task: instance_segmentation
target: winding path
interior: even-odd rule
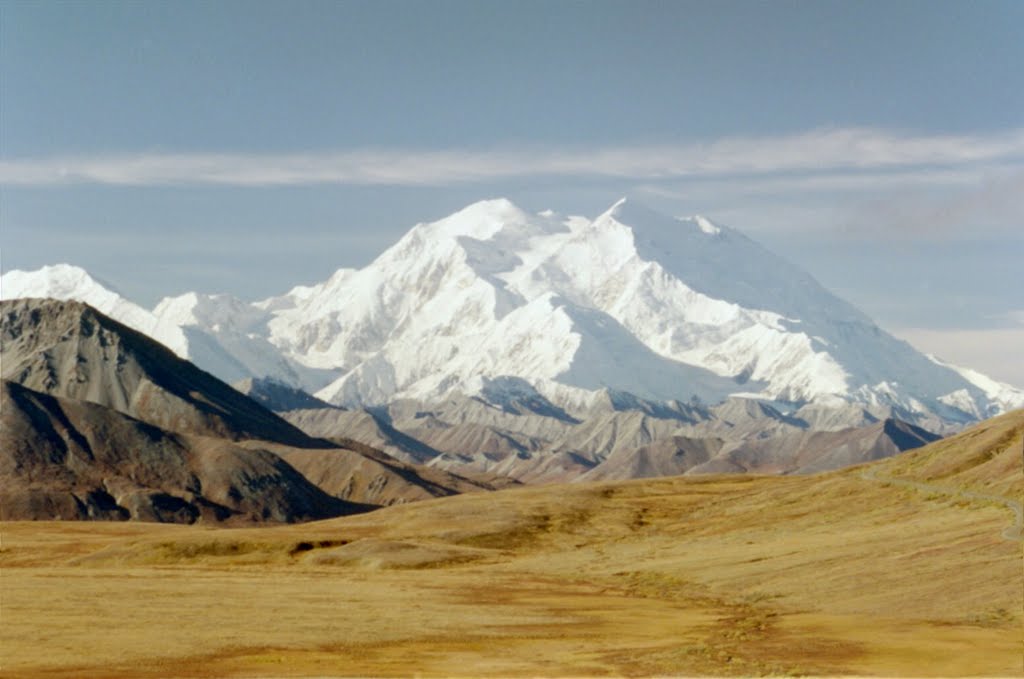
[[[950,496],[997,503],[1004,506],[1014,513],[1014,523],[1000,534],[1004,539],[1012,541],[1024,541],[1024,507],[1021,502],[1004,496],[975,492],[926,483],[894,478],[878,478],[874,470],[869,470],[860,473],[859,477],[870,482],[885,483],[908,488],[928,493],[937,493]]]

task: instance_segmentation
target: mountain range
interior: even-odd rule
[[[4,273],[0,286],[2,298],[45,297],[80,300],[147,335],[227,382],[263,377],[307,391],[328,404],[347,407],[381,406],[404,399],[433,404],[459,395],[482,399],[488,403],[581,418],[603,409],[717,404],[731,397],[755,399],[789,413],[808,407],[827,410],[866,409],[879,419],[891,416],[941,432],[1024,405],[1024,392],[925,355],[885,332],[860,311],[827,291],[808,274],[738,232],[701,217],[673,219],[625,198],[594,219],[524,211],[505,199],[481,201],[436,222],[418,224],[364,269],[341,269],[323,282],[251,304],[225,294],[190,293],[162,300],[151,312],[123,298],[78,268],[64,265]]]
[[[547,212],[532,215],[503,199],[478,202],[440,221],[419,224],[363,269],[340,269],[326,281],[251,304],[225,294],[190,293],[162,300],[149,312],[82,271],[67,264],[2,275],[4,378],[53,397],[88,401],[168,431],[245,443],[254,440],[334,499],[375,505],[510,484],[729,472],[808,473],[864,462],[922,445],[971,422],[1024,405],[1024,392],[925,355],[891,336],[802,271],[738,232],[701,217],[671,218],[624,198],[593,220]]]
[[[494,486],[443,471],[404,463],[368,446],[313,438],[237,390],[178,356],[162,345],[79,301],[20,299],[0,302],[0,341],[3,349],[0,367],[0,517],[4,519],[134,519],[177,522],[293,522],[355,513],[391,504],[490,488]]]

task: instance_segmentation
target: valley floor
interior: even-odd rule
[[[1002,535],[1016,517],[998,502],[933,493],[887,483],[850,471],[809,478],[719,477],[527,488],[416,503],[332,521],[265,528],[225,529],[132,523],[7,523],[2,526],[2,670],[6,676],[206,677],[211,676],[593,676],[810,674],[815,675],[1024,676],[1022,617],[1024,586],[1020,542]]]

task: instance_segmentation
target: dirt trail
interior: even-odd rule
[[[1014,515],[1014,523],[1003,531],[1001,535],[1004,539],[1012,541],[1024,541],[1024,507],[1021,502],[1004,496],[989,494],[932,484],[895,478],[877,476],[875,470],[863,471],[859,476],[863,479],[872,482],[890,484],[908,488],[927,493],[937,493],[950,496],[998,503],[1009,509]]]

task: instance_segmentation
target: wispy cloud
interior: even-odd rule
[[[976,164],[1024,162],[1024,129],[988,135],[911,135],[864,128],[818,130],[789,136],[726,138],[703,144],[624,146],[596,149],[552,149],[548,148],[424,151],[367,150],[338,152],[269,154],[251,153],[132,153],[0,160],[0,185],[37,186],[87,183],[128,186],[188,185],[275,186],[330,184],[369,185],[446,185],[508,178],[556,176],[622,178],[647,181],[694,177],[723,177],[731,175],[766,175],[789,172],[892,170],[902,168],[954,168]]]
[[[849,170],[829,168],[823,172],[801,172],[797,174],[787,173],[782,176],[767,173],[723,178],[716,176],[688,179],[682,182],[667,182],[643,184],[637,187],[638,191],[661,197],[677,199],[702,199],[725,196],[731,199],[740,196],[770,196],[782,194],[835,193],[873,191],[888,189],[901,191],[941,187],[955,188],[977,186],[985,177],[1005,173],[1006,169],[1003,165],[973,164],[969,166],[920,168],[905,170],[880,167],[864,170]]]

